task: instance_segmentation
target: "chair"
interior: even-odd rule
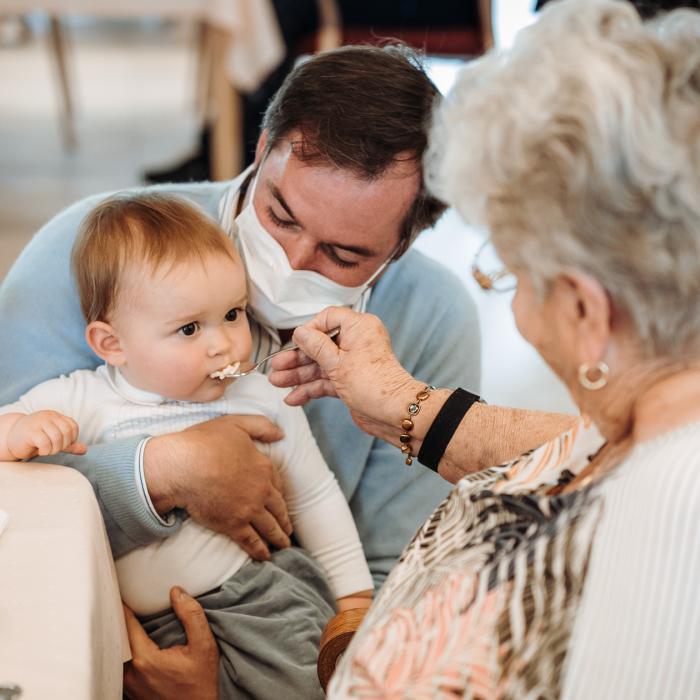
[[[364,43],[375,44],[380,43],[388,38],[397,39],[428,55],[468,58],[480,55],[491,48],[493,43],[492,0],[474,0],[477,4],[478,26],[437,26],[428,28],[408,27],[376,26],[353,24],[342,25],[336,0],[319,0],[320,29],[316,35],[305,37],[299,44],[299,53],[314,53],[319,50],[332,49],[333,37],[337,37],[335,45],[342,45]]]

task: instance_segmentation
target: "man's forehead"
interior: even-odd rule
[[[285,152],[274,149],[261,170],[262,185],[304,227],[322,227],[326,229],[325,238],[332,237],[336,233],[356,231],[380,232],[383,239],[389,232],[398,237],[402,225],[418,193],[421,183],[420,167],[415,161],[408,158],[396,162],[379,176],[371,178],[361,177],[351,170],[338,168],[326,163],[304,162],[289,151]]]

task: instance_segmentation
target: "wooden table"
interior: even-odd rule
[[[121,700],[123,664],[130,657],[116,575],[100,511],[89,482],[77,472],[69,468],[35,463],[0,463],[0,509],[10,516],[0,538],[0,685],[14,683],[22,688],[21,700]]]

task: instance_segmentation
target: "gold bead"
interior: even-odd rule
[[[402,444],[400,450],[401,448],[402,453],[408,453],[412,450],[411,449],[410,445],[406,444]]]
[[[402,421],[401,426],[403,430],[407,432],[413,429],[414,425],[413,421],[411,419],[407,418]]]
[[[412,455],[409,454],[406,458],[405,463],[408,467],[409,466],[412,464],[413,460]]]
[[[423,401],[427,399],[429,397],[430,393],[429,391],[423,390],[416,395],[416,400],[419,401]]]

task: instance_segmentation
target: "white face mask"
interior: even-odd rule
[[[363,295],[370,285],[388,265],[395,251],[389,257],[364,284],[354,287],[343,286],[316,272],[304,270],[294,270],[290,265],[284,249],[262,225],[253,206],[253,202],[257,180],[257,174],[251,186],[249,201],[235,220],[238,231],[238,241],[247,270],[249,302],[256,318],[262,323],[276,329],[290,329],[302,325],[328,306],[345,306],[354,307],[360,303]]]

